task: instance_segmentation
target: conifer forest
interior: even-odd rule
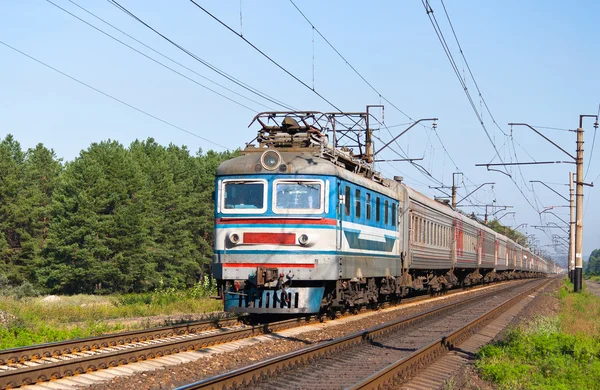
[[[50,149],[41,144],[24,151],[13,135],[8,135],[0,143],[0,287],[29,285],[38,292],[64,294],[91,293],[95,294],[143,292],[165,287],[183,288],[193,285],[209,273],[212,251],[214,177],[217,166],[224,160],[232,157],[235,152],[190,152],[185,146],[162,146],[150,138],[144,141],[136,141],[127,147],[110,140],[93,144],[72,161],[64,162]]]

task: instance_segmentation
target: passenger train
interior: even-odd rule
[[[439,292],[454,287],[507,279],[540,276],[558,271],[556,265],[484,225],[405,185],[399,177],[394,180],[382,178],[373,168],[369,128],[362,125],[363,139],[358,140],[359,154],[338,145],[344,133],[340,128],[340,113],[294,112],[285,113],[267,112],[254,117],[262,125],[256,139],[258,146],[250,145],[243,150],[243,155],[224,162],[217,168],[215,200],[215,244],[212,268],[227,312],[266,314],[315,313],[332,308],[351,307],[401,298],[415,291]]]

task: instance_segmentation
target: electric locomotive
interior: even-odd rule
[[[248,145],[241,156],[224,162],[217,168],[215,206],[215,240],[213,270],[226,311],[259,314],[315,313],[327,308],[343,306],[351,307],[404,296],[413,290],[439,291],[460,284],[468,285],[485,280],[501,280],[496,271],[496,263],[501,264],[503,276],[520,276],[516,271],[529,270],[528,276],[548,271],[541,269],[541,258],[530,256],[530,265],[508,264],[510,253],[508,239],[473,221],[402,184],[400,178],[393,180],[383,179],[373,168],[373,155],[368,113],[269,112],[259,114],[253,119],[261,125],[256,141],[258,146]],[[357,153],[347,147],[338,147],[345,140],[359,149]],[[505,259],[497,257],[501,245]]]

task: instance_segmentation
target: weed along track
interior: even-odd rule
[[[350,388],[361,389],[397,386],[411,377],[450,349],[456,346],[505,310],[534,291],[544,287],[549,281],[533,281],[522,284],[511,284],[500,290],[490,291],[391,322],[363,331],[299,350],[221,375],[181,387],[180,390],[245,388],[260,389],[297,389],[312,388],[329,389]]]

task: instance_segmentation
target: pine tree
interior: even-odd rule
[[[0,250],[1,257],[0,270],[7,278],[8,283],[13,284],[18,284],[22,278],[20,273],[15,264],[21,249],[21,236],[18,229],[19,225],[18,217],[21,213],[17,201],[18,196],[23,184],[23,168],[24,154],[19,143],[9,133],[0,144]]]
[[[53,291],[67,293],[119,292],[138,291],[143,289],[144,282],[152,271],[152,266],[146,262],[147,226],[142,203],[137,196],[142,190],[142,176],[130,153],[121,144],[109,141],[93,145],[67,166],[55,191],[52,207],[52,225],[48,238],[44,264],[35,272],[39,281]]]

